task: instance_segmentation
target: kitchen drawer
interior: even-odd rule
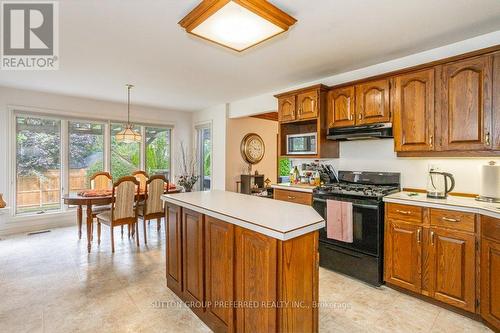
[[[311,205],[312,203],[312,193],[294,191],[278,189],[274,189],[274,199],[284,201],[307,205]]]
[[[387,218],[394,219],[410,223],[422,224],[423,209],[422,207],[407,205],[392,203],[388,203],[386,207],[387,209]]]
[[[491,239],[495,240],[500,242],[500,219],[497,219],[483,215],[482,217],[481,215],[481,232],[482,236]]]
[[[471,232],[475,232],[475,214],[463,212],[446,210],[442,209],[436,209],[432,208],[430,211],[430,221],[431,225],[453,229]]]

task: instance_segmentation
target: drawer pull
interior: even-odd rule
[[[456,219],[452,218],[442,217],[442,220],[449,222],[460,222],[460,219]]]
[[[294,196],[287,196],[288,199],[296,199],[296,197]]]
[[[430,235],[431,245],[434,245],[434,231],[431,231]]]
[[[417,243],[421,243],[421,229],[418,229],[417,232]]]
[[[411,213],[411,211],[407,211],[397,210],[395,211],[401,214],[408,215],[412,214]]]

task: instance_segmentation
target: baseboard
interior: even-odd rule
[[[65,212],[58,214],[51,214],[47,216],[32,216],[24,218],[18,217],[4,221],[0,225],[0,236],[4,236],[18,234],[23,234],[31,232],[49,229],[76,225],[76,217],[74,212]]]

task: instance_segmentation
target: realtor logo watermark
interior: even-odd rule
[[[1,4],[1,40],[0,69],[5,70],[57,70],[59,67],[59,47],[58,24],[58,3],[54,1],[3,1]]]

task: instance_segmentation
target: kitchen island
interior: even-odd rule
[[[191,309],[194,313],[216,332],[318,332],[318,230],[324,227],[325,221],[312,207],[230,192],[213,190],[215,191],[169,194],[162,197],[166,204],[166,268],[167,286],[177,294]]]

